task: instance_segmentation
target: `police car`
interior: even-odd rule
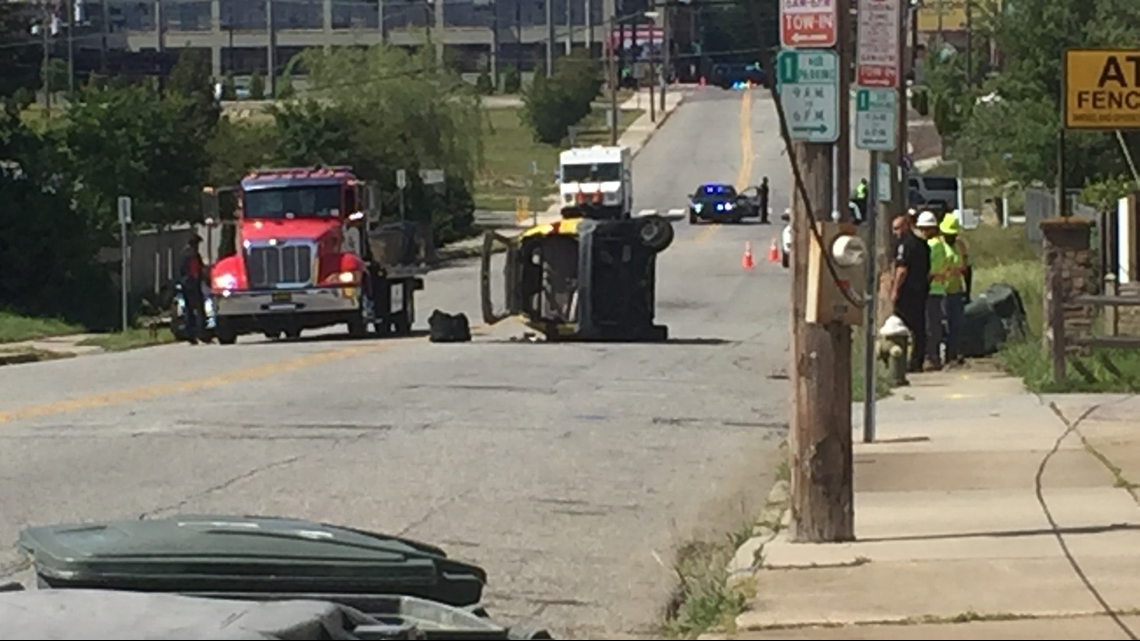
[[[697,224],[702,221],[733,222],[740,222],[743,218],[756,215],[753,204],[749,198],[738,193],[732,185],[714,183],[701,185],[694,193],[689,195],[689,224]]]

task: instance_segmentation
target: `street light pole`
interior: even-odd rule
[[[615,56],[615,45],[613,37],[614,29],[614,15],[607,16],[606,37],[604,43],[606,50],[609,81],[610,105],[610,146],[617,146],[618,132],[617,74]]]

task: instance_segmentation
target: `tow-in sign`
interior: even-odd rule
[[[835,46],[837,39],[837,27],[838,17],[836,0],[780,0],[781,45],[786,48],[829,48]]]
[[[1065,99],[1064,120],[1066,129],[1101,130],[1105,129],[1140,130],[1140,49],[1070,49],[1064,53],[1064,75]]]

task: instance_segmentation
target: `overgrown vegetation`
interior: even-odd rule
[[[599,94],[603,83],[600,63],[592,58],[583,50],[579,50],[559,60],[553,73],[548,77],[541,69],[536,73],[531,85],[523,94],[524,106],[523,115],[536,140],[548,144],[557,144],[568,135],[568,129],[590,114],[592,102]]]
[[[1002,54],[1003,69],[991,73],[983,66],[984,56],[976,55],[974,67],[967,76],[964,54],[934,44],[924,62],[925,86],[922,91],[952,157],[984,167],[984,175],[1002,184],[1013,181],[1026,186],[1037,182],[1056,184],[1056,144],[1061,115],[1062,51],[1072,47],[1132,47],[1140,37],[1140,3],[1111,0],[1028,0],[1018,3],[1016,10],[995,11],[996,4],[980,3],[974,18],[974,42],[992,42]],[[1131,172],[1115,132],[1069,132],[1066,136],[1066,187],[1108,190],[1102,196],[1112,200],[1122,195]],[[1125,132],[1123,139],[1134,158],[1140,156],[1140,132]]]
[[[1042,262],[1024,236],[1024,228],[1016,226],[1004,229],[991,226],[983,226],[964,235],[969,244],[971,259],[975,266],[974,289],[978,293],[994,283],[1004,283],[1013,286],[1020,294],[1026,309],[1029,332],[1027,340],[1005,344],[997,355],[997,360],[1007,371],[1023,380],[1027,388],[1038,393],[1097,392],[1134,392],[1140,390],[1140,350],[1097,348],[1082,356],[1069,357],[1067,382],[1059,386],[1053,382],[1052,363],[1042,341],[1043,323],[1043,292],[1044,274]]]

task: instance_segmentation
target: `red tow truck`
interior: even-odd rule
[[[234,253],[215,262],[210,271],[216,337],[221,344],[233,344],[240,334],[261,333],[270,338],[298,337],[303,330],[346,324],[351,335],[407,335],[414,324],[414,293],[423,289],[423,269],[402,261],[382,260],[371,228],[379,212],[368,210],[364,200],[373,200],[371,186],[356,177],[350,167],[319,167],[260,169],[248,173],[237,186],[225,188],[204,187],[204,201],[216,211],[218,193],[234,191]]]

